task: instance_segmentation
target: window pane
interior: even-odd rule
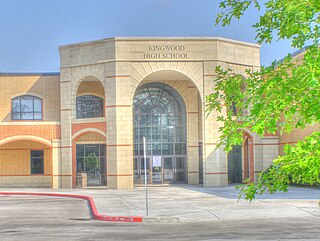
[[[164,143],[166,144],[162,144],[162,154],[165,155],[173,155],[174,153],[174,144]]]
[[[106,174],[106,161],[105,157],[100,157],[100,175]]]
[[[153,145],[152,154],[155,155],[161,155],[161,144],[153,144],[152,147]]]
[[[173,127],[169,127],[168,130],[168,141],[170,142],[174,142],[174,133],[175,131]]]
[[[22,119],[20,117],[20,113],[13,113],[13,117],[12,115],[13,120],[17,120]]]
[[[185,128],[181,127],[177,127],[176,130],[176,142],[184,142],[186,141]]]
[[[134,155],[139,155],[139,149],[138,151],[139,145],[138,144],[134,144]]]
[[[42,111],[42,107],[41,104],[42,104],[40,99],[34,98],[34,111],[37,112],[41,112]]]
[[[151,142],[151,128],[149,127],[142,127],[144,128],[140,128],[140,133],[139,140],[141,144],[143,141],[143,137],[147,138],[146,139],[146,142]]]
[[[174,117],[171,113],[169,116],[168,114],[168,126],[174,126],[175,122]]]
[[[142,114],[142,113],[138,115],[139,121],[139,125],[141,126],[145,126],[147,124],[146,121],[146,114]]]
[[[175,144],[175,155],[186,155],[186,144],[184,143],[179,143]]]
[[[40,113],[34,113],[34,119],[37,120],[41,120],[42,118],[42,114]]]
[[[85,155],[86,157],[91,156],[99,156],[99,150],[98,145],[85,145]]]
[[[14,99],[13,98],[12,105],[12,111],[15,112],[20,112],[20,99],[18,98]]]
[[[83,157],[84,155],[84,145],[78,144],[76,146],[76,156],[79,157]]]
[[[77,97],[76,103],[77,105],[76,111],[77,113],[77,118],[88,118],[103,117],[103,99],[99,97],[90,95],[84,95],[86,96],[81,96]]]
[[[185,181],[185,173],[183,172],[180,172],[176,173],[176,180],[177,182],[184,181]]]
[[[43,151],[41,150],[37,151],[32,151],[31,156],[34,157],[43,157]]]
[[[33,112],[33,98],[31,97],[22,97],[21,102],[21,112]]]
[[[168,118],[167,114],[162,114],[161,117],[161,125],[163,126],[167,126],[168,124]]]
[[[138,143],[139,142],[138,129],[139,128],[134,128],[134,143]]]
[[[82,157],[78,158],[77,159],[77,173],[81,173],[85,172],[84,158],[80,158]]]
[[[161,128],[152,128],[152,142],[161,142]]]
[[[32,120],[33,118],[33,113],[21,113],[21,119],[24,120]]]
[[[44,174],[44,165],[43,150],[38,150],[40,151],[31,151],[31,174]]]
[[[184,157],[177,157],[176,160],[176,169],[184,169]]]
[[[106,145],[104,144],[100,144],[100,156],[106,156]]]
[[[151,154],[151,144],[147,144],[146,147],[146,154],[149,155]],[[140,144],[140,155],[144,155],[144,149],[143,144]]]
[[[157,126],[161,125],[161,115],[157,113],[153,113],[155,114],[152,114],[152,124],[153,126]]]
[[[150,158],[147,157],[146,160],[146,169],[150,169]],[[144,158],[141,158],[141,169],[144,169]]]

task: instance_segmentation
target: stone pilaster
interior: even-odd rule
[[[72,99],[71,90],[71,86],[70,69],[61,69],[60,83],[61,103],[61,133],[60,162],[58,170],[59,175],[59,179],[58,183],[60,188],[72,188],[72,149],[71,118],[72,108],[71,103]]]
[[[203,164],[204,186],[207,187],[220,186],[224,186],[228,185],[227,157],[226,153],[224,152],[222,147],[217,149],[217,145],[219,140],[219,135],[218,131],[221,124],[218,122],[216,120],[218,113],[213,112],[209,115],[204,113],[205,118],[204,123],[203,153]],[[216,64],[215,62],[205,62],[204,81],[204,94],[205,96],[211,93],[214,87],[215,72],[214,71]]]
[[[106,95],[107,99],[106,106],[107,140],[107,152],[108,172],[107,176],[108,178],[107,182],[109,188],[114,188],[118,189],[125,188],[133,188],[133,130],[132,107],[131,91],[131,87],[130,83],[131,79],[127,72],[129,69],[127,63],[117,63],[116,74],[111,78],[106,78]]]
[[[60,187],[60,181],[61,181],[59,177],[60,161],[60,140],[52,140],[52,188],[56,189]]]
[[[187,132],[188,140],[187,138],[188,152],[188,184],[199,184],[199,135],[198,131],[199,131],[198,125],[199,120],[198,116],[201,112],[199,114],[198,91],[195,86],[188,86],[188,92],[187,96],[188,100],[187,111]]]

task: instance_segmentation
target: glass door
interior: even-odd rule
[[[153,156],[152,161],[152,183],[155,184],[162,184],[163,180],[162,175],[162,156]]]
[[[183,157],[176,157],[175,160],[175,181],[178,182],[185,182],[186,171],[185,164],[186,159],[184,155]]]
[[[163,158],[164,162],[163,164],[164,168],[163,169],[164,183],[173,183],[174,181],[174,173],[175,171],[174,166],[174,162],[173,157],[165,157]]]
[[[136,184],[144,184],[145,182],[145,175],[144,162],[144,158],[142,157],[134,157],[134,180]],[[150,156],[147,156],[146,161],[147,175],[147,179],[148,183],[151,183],[151,176],[150,163],[151,159]]]
[[[104,144],[76,144],[77,173],[87,173],[87,186],[97,186],[106,185],[106,149]]]

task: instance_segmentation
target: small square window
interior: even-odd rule
[[[44,174],[44,157],[43,150],[38,150],[34,151],[31,151],[31,174]]]

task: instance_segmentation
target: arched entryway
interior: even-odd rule
[[[73,140],[73,187],[79,186],[79,174],[86,174],[86,186],[107,186],[107,173],[106,150],[106,140],[105,135],[102,135],[101,132],[95,131],[85,131],[85,128],[84,131],[79,131],[79,134],[76,134]]]
[[[149,183],[158,184],[183,182],[187,182],[187,152],[186,119],[186,109],[185,104],[180,94],[172,87],[164,83],[156,82],[141,85],[136,91],[133,103],[134,146],[134,179],[136,184],[144,183],[144,155],[142,141],[144,136],[146,139],[146,148],[147,178]]]

